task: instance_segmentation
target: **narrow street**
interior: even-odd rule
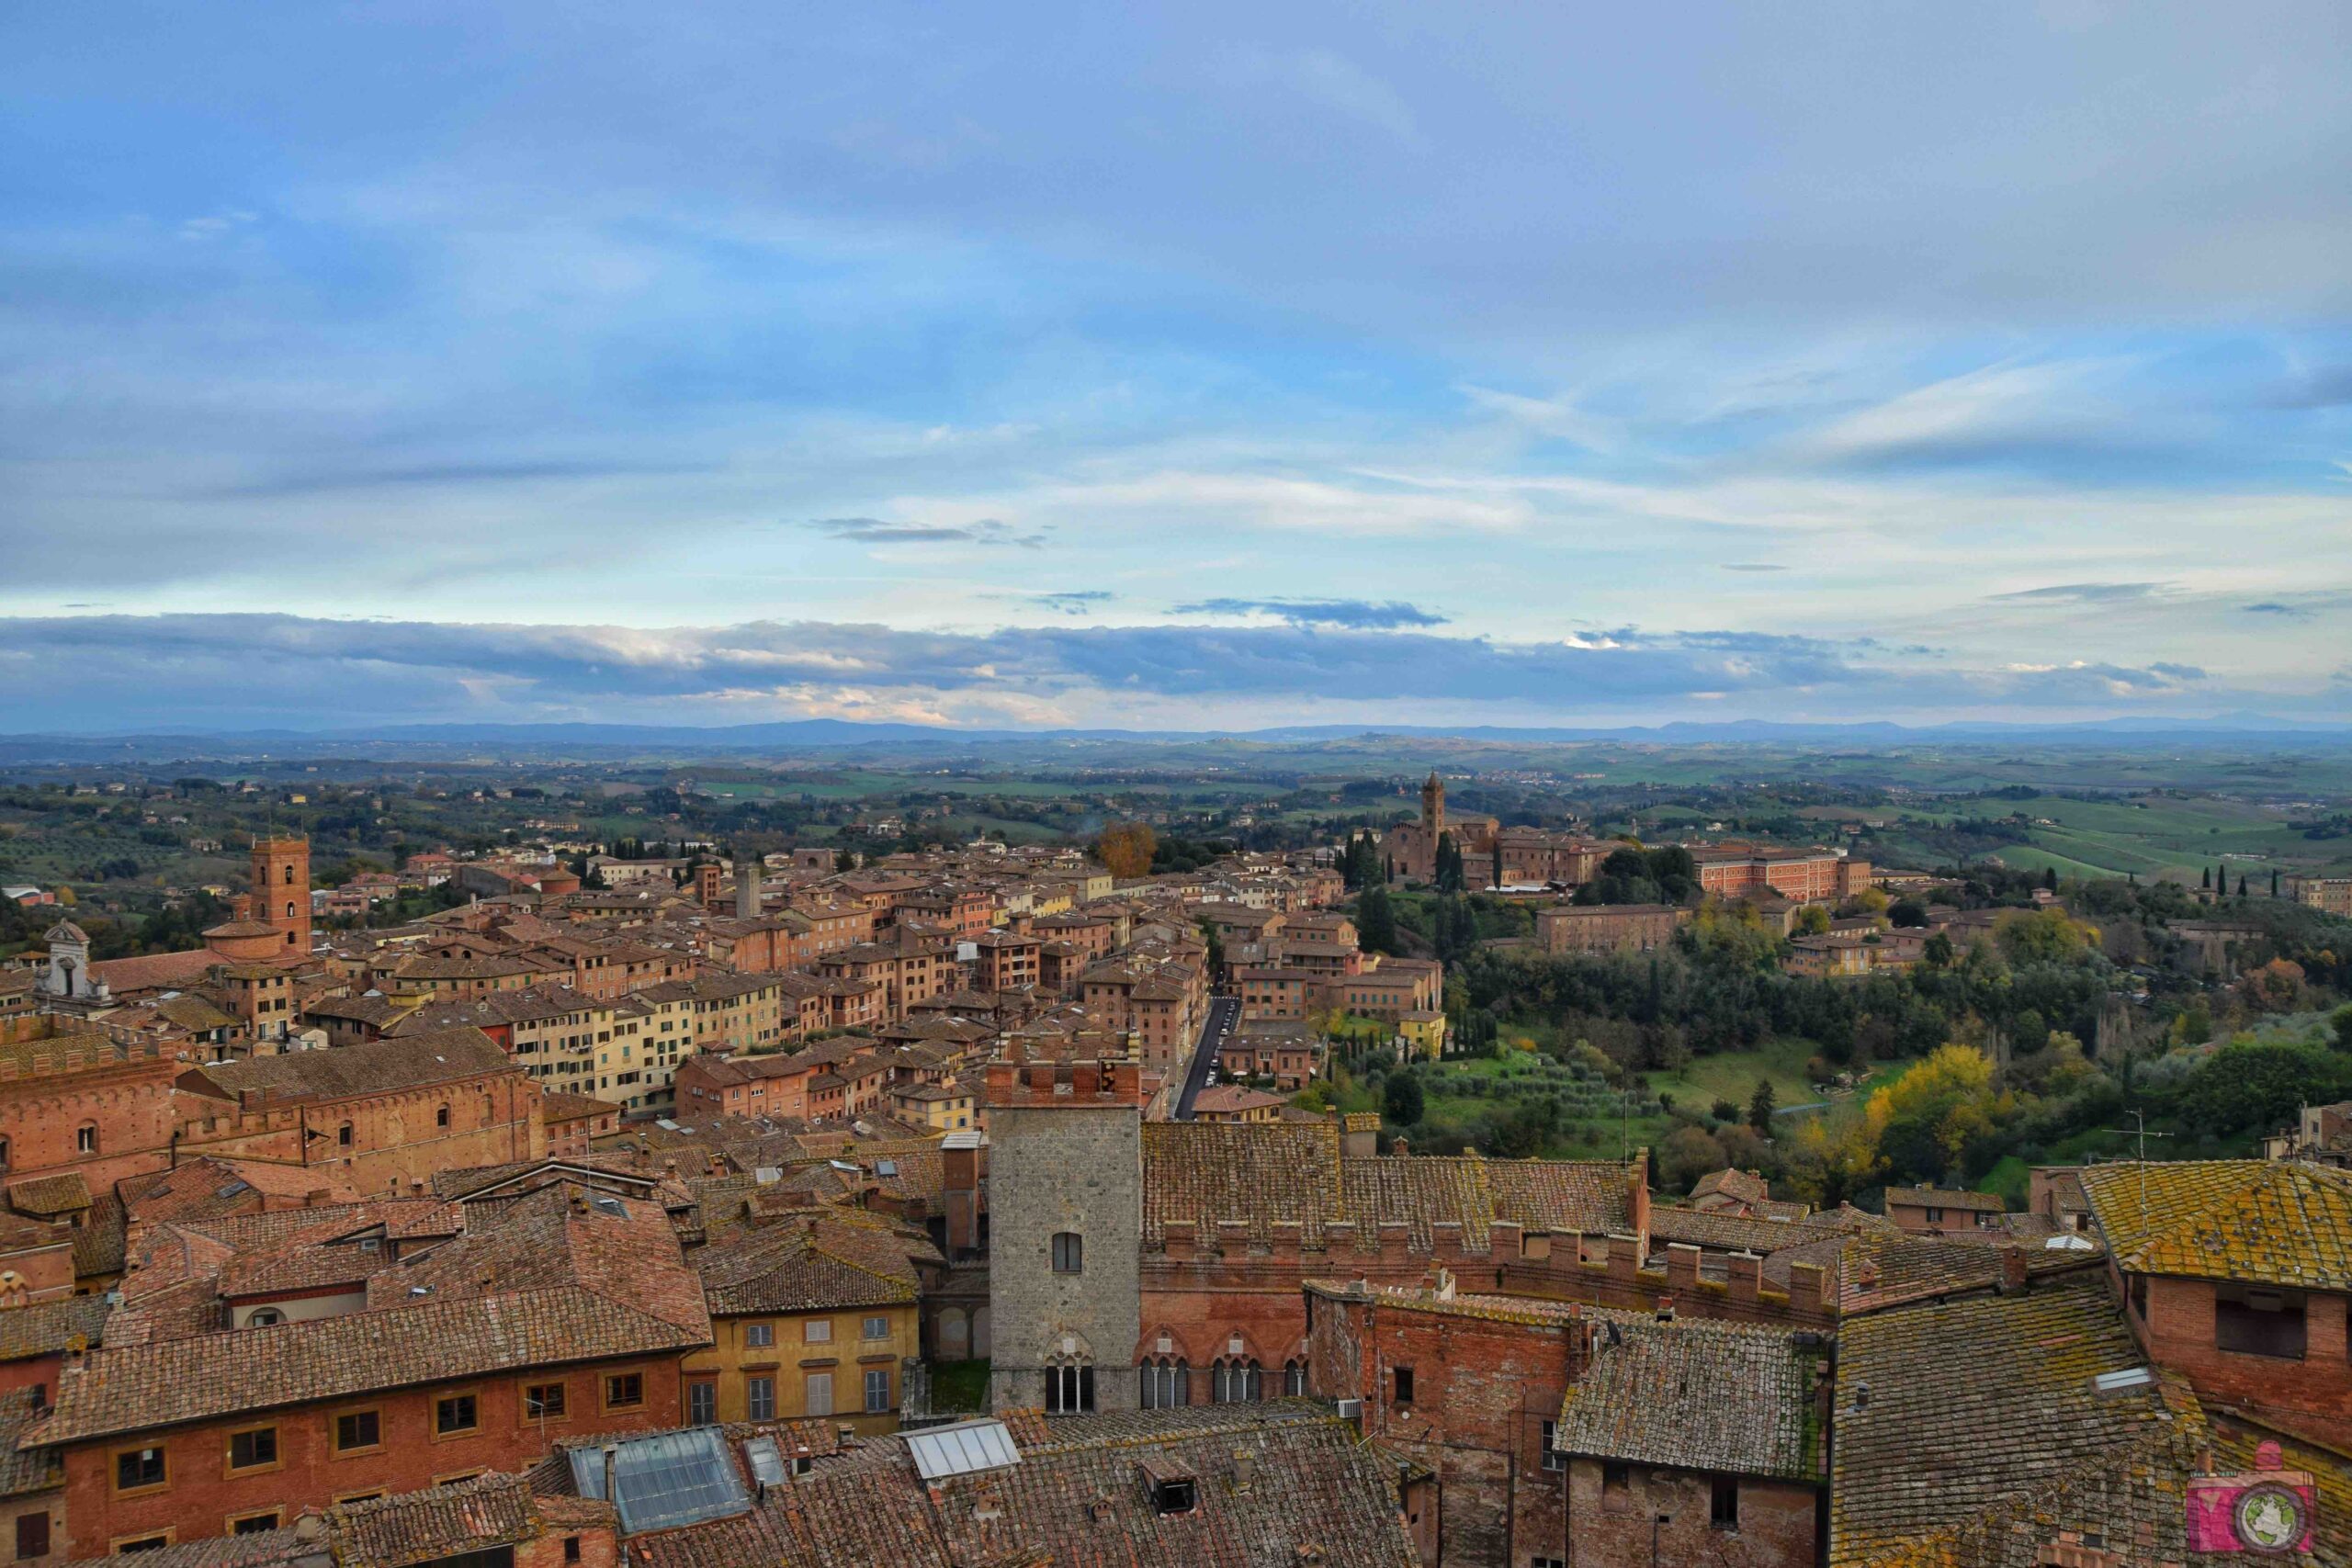
[[[1188,1121],[1193,1119],[1195,1100],[1207,1081],[1207,1075],[1218,1059],[1221,1044],[1239,1021],[1240,1003],[1239,998],[1213,997],[1198,1039],[1185,1083],[1175,1111],[1175,1120]]]

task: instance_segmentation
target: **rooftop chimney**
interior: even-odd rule
[[[2012,1242],[1999,1247],[2003,1291],[2021,1291],[2027,1285],[2027,1261],[2023,1249]]]

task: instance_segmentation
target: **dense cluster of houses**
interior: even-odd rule
[[[267,840],[235,916],[191,953],[96,962],[69,920],[0,997],[0,1551],[33,1564],[135,1555],[151,1568],[843,1565],[1271,1564],[2143,1568],[2199,1562],[2352,1562],[2352,1184],[2324,1112],[2266,1159],[2043,1168],[2024,1213],[1980,1193],[1899,1189],[1880,1213],[1807,1210],[1736,1169],[1707,1177],[1680,1205],[1653,1200],[1647,1161],[1496,1160],[1382,1150],[1376,1117],[1314,1115],[1241,1083],[1200,1088],[1193,1055],[1206,1040],[1223,1074],[1295,1086],[1321,1069],[1318,1015],[1378,1018],[1405,1041],[1443,1008],[1440,966],[1362,953],[1327,864],[1238,858],[1200,873],[1121,884],[1073,853],[981,848],[843,869],[814,855],[580,888],[551,874],[408,927],[315,931],[300,840]],[[1219,979],[1240,1020],[1213,1023]]]

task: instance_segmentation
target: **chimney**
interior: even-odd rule
[[[1675,1310],[1673,1297],[1669,1295],[1661,1295],[1657,1299],[1655,1314],[1655,1321],[1661,1324],[1669,1324],[1675,1321]]]
[[[1409,1140],[1400,1134],[1392,1142],[1392,1153],[1399,1156],[1408,1156],[1410,1153]]]
[[[2001,1269],[2001,1286],[2004,1292],[2022,1291],[2027,1285],[2027,1261],[2023,1249],[2013,1242],[1999,1247]]]

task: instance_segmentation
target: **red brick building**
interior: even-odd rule
[[[65,1369],[51,1417],[37,1436],[62,1461],[71,1556],[287,1526],[295,1511],[528,1466],[569,1430],[674,1427],[683,1416],[679,1359],[711,1339],[701,1288],[661,1206],[559,1184],[505,1202],[467,1203],[457,1236],[410,1257],[383,1218],[278,1215],[301,1224],[277,1247],[174,1245],[149,1254],[175,1278],[130,1297],[103,1348]],[[326,1297],[293,1280],[328,1276],[336,1288]]]

